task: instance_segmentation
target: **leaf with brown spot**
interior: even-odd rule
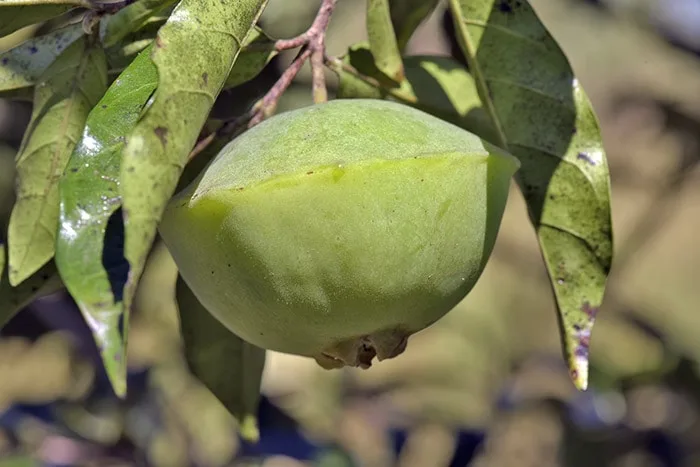
[[[106,89],[106,63],[103,49],[89,44],[87,38],[82,37],[71,44],[44,72],[38,80],[35,93],[33,114],[16,160],[17,172],[17,201],[11,214],[8,232],[9,277],[11,285],[15,286],[31,275],[53,257],[59,211],[58,184],[71,153],[81,134],[89,111],[95,105]]]
[[[154,130],[155,135],[156,135],[161,142],[161,143],[164,147],[167,146],[167,141],[168,129],[164,127],[156,127]]]
[[[157,68],[159,77],[158,88],[149,106],[128,139],[122,164],[120,191],[125,212],[125,253],[131,267],[123,298],[128,310],[165,205],[173,193],[190,151],[194,146],[216,98],[220,92],[240,52],[243,41],[261,14],[266,0],[223,0],[219,1],[181,0],[164,26],[160,28],[151,57]],[[205,72],[209,75],[207,84],[203,89],[201,76]],[[167,139],[155,131],[159,128],[167,129]]]
[[[585,311],[600,308],[613,255],[609,172],[597,119],[587,95],[574,75],[567,58],[526,0],[449,0],[449,7],[454,19],[456,33],[472,74],[483,110],[491,122],[493,141],[520,159],[521,168],[515,177],[527,203],[531,221],[536,230],[558,306],[564,350],[573,381],[579,389],[586,389],[588,376],[588,343],[595,316]]]

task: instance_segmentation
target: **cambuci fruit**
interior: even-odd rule
[[[380,360],[397,356],[405,349],[408,337],[438,320],[464,298],[477,281],[491,253],[505,207],[511,178],[520,165],[514,157],[458,127],[403,104],[371,99],[350,99],[333,101],[279,114],[252,128],[226,146],[198,178],[170,201],[159,229],[183,277],[199,300],[220,322],[244,340],[270,350],[313,357],[325,368],[348,366],[369,367],[375,357]]]

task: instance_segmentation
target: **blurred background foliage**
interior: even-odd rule
[[[404,355],[363,370],[323,371],[313,360],[269,352],[260,411],[261,442],[248,446],[236,437],[234,422],[215,398],[189,374],[181,353],[173,291],[177,270],[162,243],[154,247],[136,299],[129,349],[129,396],[122,402],[112,396],[89,331],[65,291],[37,300],[13,319],[0,336],[0,467],[40,465],[152,466],[379,467],[521,467],[588,466],[643,467],[700,465],[700,286],[700,249],[694,239],[700,220],[700,192],[697,165],[700,155],[700,0],[530,0],[539,15],[563,48],[598,112],[611,169],[616,256],[604,303],[591,342],[591,388],[583,394],[574,390],[561,357],[554,304],[545,271],[520,193],[513,189],[494,254],[474,291],[441,321],[413,337]],[[6,224],[13,201],[13,158],[30,115],[28,104],[0,99],[0,222]],[[272,37],[290,37],[307,29],[320,2],[305,0],[271,0],[261,24]],[[214,116],[235,115],[260,96],[294,57],[283,52],[255,81],[223,93],[215,107]],[[330,54],[342,54],[349,44],[364,39],[364,0],[341,0],[327,38]],[[407,53],[450,55],[456,48],[442,7],[413,36]],[[281,102],[280,111],[311,105],[309,69],[303,71]],[[37,30],[32,26],[0,40],[0,51],[32,36]]]

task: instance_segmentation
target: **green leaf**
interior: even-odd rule
[[[195,144],[201,129],[241,49],[241,44],[259,17],[265,4],[265,0],[220,0],[214,1],[182,0],[158,34],[151,58],[158,69],[159,83],[152,103],[129,137],[124,153],[120,179],[125,223],[125,256],[131,266],[123,298],[128,312],[133,295],[156,232],[157,225],[168,200],[172,195],[189,153]]]
[[[0,91],[16,90],[33,86],[39,78],[61,53],[84,34],[81,24],[76,24],[55,30],[45,35],[33,38],[26,41],[10,50],[0,54]]]
[[[566,57],[526,0],[450,0],[449,7],[454,17],[456,32],[474,79],[483,107],[491,122],[496,143],[520,159],[522,166],[515,178],[527,202],[530,218],[536,230],[558,305],[564,351],[574,383],[581,390],[587,386],[589,340],[595,317],[601,304],[612,257],[612,230],[610,212],[610,187],[609,174],[597,120],[589,100],[573,73]]]
[[[6,269],[0,278],[0,329],[18,312],[37,298],[54,293],[62,289],[63,285],[53,262],[49,262],[17,287],[10,287]]]
[[[105,50],[109,67],[109,72],[113,74],[121,72],[134,60],[136,56],[149,46],[155,38],[157,32],[151,31],[142,31],[129,36],[124,42]]]
[[[145,20],[143,24],[117,44],[111,47],[105,49],[109,66],[109,70],[110,74],[118,73],[128,66],[140,52],[153,42],[160,28],[167,21],[172,5],[167,8],[165,8],[157,14]]]
[[[403,53],[411,37],[420,24],[429,17],[438,5],[439,0],[389,0],[391,19],[396,36],[399,50]]]
[[[146,24],[153,15],[175,3],[175,0],[139,0],[114,14],[103,19],[101,23],[100,34],[103,43],[105,47],[111,47],[116,45],[126,37]]]
[[[224,86],[226,88],[231,88],[245,83],[255,78],[263,69],[278,53],[274,48],[275,42],[259,28],[255,26],[247,35],[243,43],[243,47],[230,72]]]
[[[259,436],[257,424],[257,411],[260,395],[260,389],[265,360],[265,350],[248,343],[231,332],[210,314],[199,301],[182,278],[178,276],[176,291],[180,320],[181,331],[185,349],[185,356],[191,371],[220,401],[237,420],[242,437],[248,441],[255,442]]]
[[[116,394],[121,397],[126,394],[126,344],[121,335],[120,319],[123,314],[123,304],[113,292],[113,288],[102,261],[105,234],[110,217],[121,205],[119,182],[121,158],[127,135],[133,130],[143,108],[155,89],[158,78],[157,71],[150,58],[150,48],[141,53],[110,87],[88,116],[82,136],[71,156],[63,177],[59,184],[60,209],[58,237],[56,243],[56,263],[66,287],[78,305],[95,337],[107,372]]]
[[[48,0],[0,0],[0,36],[8,35],[26,26],[45,21],[62,14],[78,6],[86,6],[87,1],[82,1],[58,0],[54,1]]]
[[[331,66],[339,76],[338,98],[381,98],[393,100],[419,109],[480,135],[490,141],[494,139],[491,124],[488,117],[482,108],[474,80],[467,70],[459,63],[451,58],[439,56],[406,56],[404,60],[406,78],[399,87],[385,88],[380,81],[382,74],[376,67],[371,52],[366,44],[360,43],[352,46],[344,58],[342,64],[331,62]]]
[[[8,234],[10,283],[15,287],[53,257],[59,210],[58,183],[73,149],[81,134],[88,113],[106,90],[106,62],[102,48],[89,44],[87,38],[83,37],[72,44],[48,67],[39,79],[36,87],[33,114],[16,161],[18,183],[17,200],[11,215]]]
[[[396,83],[400,83],[404,77],[404,72],[401,54],[392,23],[390,12],[389,0],[367,0],[367,31],[371,50],[379,70]]]

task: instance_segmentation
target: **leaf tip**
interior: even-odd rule
[[[250,414],[246,414],[241,419],[239,431],[242,438],[246,441],[250,443],[256,443],[260,440],[260,435],[258,426],[257,419],[254,415]]]
[[[122,400],[126,398],[127,389],[126,376],[126,364],[114,357],[119,357],[119,353],[111,356],[111,357],[103,353],[102,358],[106,363],[108,358],[111,358],[113,363],[105,365],[106,372],[111,385],[114,392],[117,397]]]
[[[19,267],[14,266],[12,260],[11,255],[8,267],[8,281],[13,288],[18,286],[30,277],[37,271],[40,269],[43,264],[33,265],[30,267],[25,267],[26,263],[23,264]]]
[[[586,391],[588,386],[588,380],[589,364],[588,357],[583,357],[574,355],[569,361],[569,370],[572,381],[577,390],[582,391]]]

